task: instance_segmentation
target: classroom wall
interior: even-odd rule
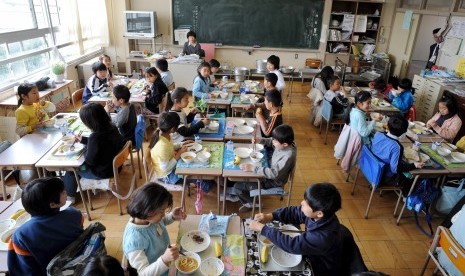
[[[163,33],[163,50],[169,50],[175,55],[179,54],[182,50],[182,46],[172,45],[172,30],[171,7],[171,1],[162,0],[144,1],[133,0],[117,1],[106,0],[108,9],[111,46],[105,50],[112,58],[119,69],[122,69],[129,51],[127,40],[122,37],[124,28],[122,19],[124,10],[153,10],[157,12],[158,26],[158,33]],[[222,64],[227,63],[232,67],[239,66],[245,66],[251,68],[256,68],[256,59],[265,59],[272,54],[278,55],[281,59],[281,65],[290,66],[301,68],[305,65],[305,59],[310,58],[324,59],[325,44],[321,43],[318,51],[310,51],[295,49],[256,49],[232,47],[223,47],[215,48],[215,56]],[[391,31],[391,24],[395,7],[396,0],[386,0],[383,9],[383,19],[380,26],[383,28],[381,35],[383,41],[378,43],[377,51],[386,51],[388,44]],[[323,24],[327,24],[329,20],[332,1],[326,1],[323,17]],[[157,39],[157,49],[160,49],[161,39]]]

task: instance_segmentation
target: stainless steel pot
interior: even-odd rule
[[[249,69],[246,67],[236,67],[234,70],[235,80],[236,82],[240,82],[244,81],[249,74]]]
[[[267,60],[256,60],[256,68],[257,72],[267,72],[266,64],[267,66]]]

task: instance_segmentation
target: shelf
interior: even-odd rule
[[[345,43],[349,43],[352,41],[348,40],[327,40],[327,42],[338,42]]]
[[[330,26],[329,29],[335,29],[342,30],[342,27],[334,27]]]

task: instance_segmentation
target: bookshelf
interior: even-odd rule
[[[380,24],[382,15],[383,1],[341,0],[334,0],[332,4],[328,30],[328,34],[326,46],[325,61],[326,64],[333,64],[336,56],[344,62],[349,64],[351,55],[354,55],[354,46],[359,53],[365,48],[366,53],[375,49],[378,38],[380,28]]]

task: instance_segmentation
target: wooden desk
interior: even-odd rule
[[[28,134],[24,136],[0,154],[0,176],[3,196],[6,198],[6,194],[4,170],[18,170],[25,169],[32,170],[36,167],[34,165],[61,139],[62,135],[60,131],[54,131],[46,132]]]
[[[223,142],[203,142],[202,145],[209,148],[212,155],[210,158],[210,162],[206,165],[200,165],[195,162],[190,164],[186,164],[182,159],[179,159],[177,164],[175,173],[178,174],[183,175],[183,186],[181,202],[183,209],[185,205],[185,193],[187,181],[190,176],[205,177],[210,177],[216,178],[217,184],[217,194],[218,214],[220,211],[220,177],[222,174],[222,168],[223,152],[224,146]],[[217,160],[215,159],[214,155],[218,156],[221,159]]]
[[[226,116],[229,116],[230,113],[229,108],[230,110],[231,101],[233,97],[233,93],[232,92],[228,92],[228,97],[224,99],[219,97],[215,98],[209,98],[205,101],[207,101],[207,113],[209,113],[210,108],[213,107],[219,108],[222,109],[226,109]]]
[[[43,91],[39,91],[40,100],[41,99],[50,100],[50,97],[63,89],[67,89],[68,91],[69,97],[71,100],[72,93],[71,88],[71,84],[75,83],[74,82],[73,80],[66,80],[62,83],[57,83],[55,88],[50,88]],[[12,111],[16,110],[16,109],[18,105],[18,99],[16,94],[14,95],[1,101],[0,102],[0,109],[3,110],[3,116],[8,116],[8,112],[11,110]]]
[[[225,141],[231,140],[233,141],[242,142],[242,143],[251,141],[254,136],[254,132],[253,132],[249,134],[237,134],[233,129],[233,133],[227,133],[229,132],[225,131]],[[245,121],[246,123],[252,121],[259,123],[258,122],[256,118],[243,118],[227,117],[226,119],[226,123],[225,125],[227,130],[228,122],[237,119],[241,119]],[[262,136],[261,131],[259,127],[258,126],[258,130],[256,130],[256,138],[261,140]]]

